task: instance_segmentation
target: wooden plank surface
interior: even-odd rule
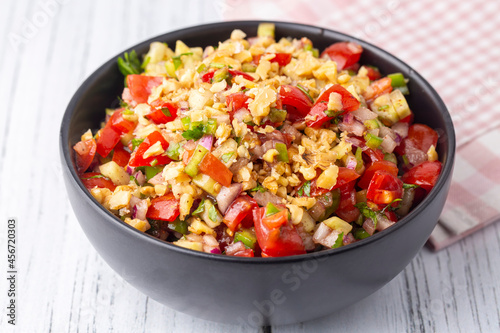
[[[11,215],[18,219],[18,246],[19,268],[18,291],[18,324],[14,329],[9,325],[4,310],[0,318],[0,332],[251,332],[255,331],[292,332],[500,332],[500,227],[498,223],[437,254],[422,250],[406,269],[384,288],[357,304],[320,320],[295,325],[257,329],[212,323],[173,311],[145,296],[127,284],[104,263],[82,233],[67,199],[59,164],[58,135],[61,117],[70,98],[81,82],[102,63],[122,50],[144,39],[182,27],[219,20],[222,1],[96,1],[22,1],[3,2],[0,18],[0,99],[2,106],[0,113],[0,211],[4,222]],[[7,285],[6,279],[2,278],[0,283],[1,305],[3,309]],[[0,249],[6,248],[6,223],[2,223]],[[12,42],[13,34],[25,39],[17,46]],[[6,261],[3,249],[0,268],[6,272]]]

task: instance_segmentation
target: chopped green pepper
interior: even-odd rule
[[[207,134],[209,134],[214,135],[216,131],[217,127],[217,120],[215,119],[212,118],[208,119],[207,123],[204,128],[204,132]]]
[[[299,84],[297,84],[297,88],[303,92],[309,99],[313,104],[314,102],[314,100],[309,93],[309,91],[301,85]]]
[[[183,221],[178,218],[175,221],[168,223],[168,228],[175,231],[180,233],[184,235],[188,233],[188,225],[187,221]]]
[[[268,116],[270,121],[274,123],[278,123],[282,122],[286,120],[287,112],[286,110],[277,109],[272,107]]]
[[[251,63],[243,63],[241,68],[243,72],[249,72],[254,73],[256,70],[257,66]]]
[[[184,169],[185,173],[192,177],[196,176],[197,175],[199,170],[198,167],[204,157],[208,152],[208,150],[204,147],[203,146],[198,144],[189,162]]]
[[[180,154],[179,149],[182,147],[181,144],[175,142],[171,142],[166,152],[166,155],[172,159],[175,160],[179,160],[179,156]]]
[[[163,168],[163,167],[148,166],[144,166],[144,170],[146,178],[147,182],[148,181],[155,176],[164,169]]]
[[[219,69],[216,71],[215,72],[212,80],[214,83],[223,81],[224,80],[228,78],[230,74],[229,75],[228,67],[224,67],[220,69]]]
[[[277,143],[276,142],[275,147],[278,152],[278,160],[283,161],[281,162],[289,163],[289,160],[287,148],[286,144],[282,143]]]
[[[377,149],[383,141],[383,139],[377,136],[370,133],[367,133],[364,138],[365,138],[366,144],[369,148],[373,149]]]
[[[390,153],[385,153],[384,156],[384,160],[392,162],[396,164],[397,164],[397,159],[395,155],[396,154]]]
[[[280,212],[281,210],[276,207],[275,205],[270,202],[268,202],[266,208],[266,216],[274,215],[275,214]]]
[[[408,89],[406,81],[402,73],[395,73],[393,74],[389,74],[387,77],[391,79],[391,84],[393,88],[398,89],[405,95],[409,95],[409,89]]]
[[[234,243],[241,241],[247,248],[254,249],[257,241],[255,233],[250,229],[241,229],[235,233],[234,238]]]
[[[360,229],[355,230],[354,234],[353,234],[355,238],[359,240],[364,239],[370,236],[370,234],[363,229],[362,228],[358,228]]]

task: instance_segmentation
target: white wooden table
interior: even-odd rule
[[[59,165],[58,136],[61,117],[70,98],[82,81],[103,62],[127,47],[147,38],[182,27],[219,20],[223,2],[195,1],[89,1],[64,0],[16,1],[2,0],[0,14],[0,158],[1,268],[7,272],[6,238],[8,217],[17,217],[18,294],[16,327],[8,326],[6,312],[8,287],[6,278],[0,278],[0,331],[35,332],[243,332],[260,330],[209,322],[173,311],[145,296],[127,284],[104,263],[85,237],[78,224],[67,199]],[[424,248],[402,273],[382,289],[359,303],[323,319],[285,327],[265,327],[259,331],[271,332],[500,332],[500,224],[496,224],[447,249],[435,254]]]

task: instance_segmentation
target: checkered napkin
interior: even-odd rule
[[[247,19],[289,21],[315,25],[346,33],[367,41],[380,47],[395,55],[407,63],[426,78],[438,92],[450,110],[456,131],[457,141],[457,160],[449,197],[440,220],[429,240],[429,246],[438,250],[495,221],[500,219],[500,150],[498,146],[500,139],[500,89],[497,88],[500,82],[500,1],[494,0],[465,1],[461,0],[353,0],[349,1],[339,0],[320,1],[298,0],[224,0],[218,3],[222,17],[227,20],[242,20]]]

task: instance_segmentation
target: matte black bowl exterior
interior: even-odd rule
[[[208,320],[257,326],[264,324],[281,325],[309,320],[329,314],[363,299],[383,286],[403,270],[425,243],[435,225],[442,210],[450,184],[454,158],[455,140],[451,118],[439,96],[423,78],[400,60],[374,46],[338,32],[300,24],[276,22],[276,37],[309,37],[320,50],[337,41],[354,40],[363,46],[364,51],[360,62],[377,66],[383,73],[402,72],[409,80],[409,102],[415,114],[416,122],[423,122],[438,130],[440,136],[438,151],[444,166],[437,185],[419,206],[395,225],[369,238],[341,248],[312,254],[281,258],[241,258],[203,253],[185,249],[158,240],[127,225],[98,204],[79,180],[73,164],[73,146],[88,128],[96,129],[103,118],[105,108],[115,103],[122,90],[123,78],[116,66],[117,55],[98,69],[82,84],[68,105],[61,127],[60,144],[64,178],[71,203],[82,228],[97,251],[112,268],[127,281],[148,296],[176,310]],[[147,52],[150,42],[158,40],[173,45],[178,38],[192,46],[217,45],[218,41],[228,39],[233,28],[240,28],[250,36],[256,35],[258,21],[242,21],[211,24],[179,30],[159,36],[132,47],[140,54]]]

